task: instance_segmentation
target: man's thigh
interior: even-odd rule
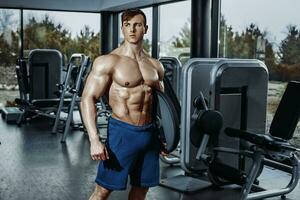
[[[130,182],[132,186],[143,187],[150,187],[157,186],[159,183],[159,153],[157,149],[153,149],[139,154],[136,161],[131,171],[130,172]]]

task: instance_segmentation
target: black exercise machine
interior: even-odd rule
[[[280,196],[283,198],[297,186],[299,178],[299,168],[300,162],[297,154],[300,150],[291,145],[288,141],[292,138],[300,116],[300,82],[293,81],[288,83],[274,117],[268,134],[255,133],[233,128],[226,128],[225,132],[228,136],[240,138],[249,142],[251,146],[249,150],[242,151],[235,149],[220,147],[215,147],[211,153],[207,153],[208,142],[211,137],[218,135],[222,126],[222,117],[220,113],[216,111],[208,110],[202,92],[195,100],[194,106],[197,108],[198,115],[194,127],[198,132],[203,134],[202,140],[198,150],[196,158],[205,162],[208,166],[208,177],[215,186],[221,186],[231,184],[236,184],[242,186],[240,197],[241,200],[250,199],[259,199]],[[291,179],[285,188],[267,190],[253,183],[259,176],[264,165],[272,166],[274,168],[291,174]],[[219,152],[234,154],[241,156],[242,155],[252,159],[252,164],[249,172],[244,171],[234,168],[227,163],[220,161],[217,156]],[[195,131],[193,134],[197,134]]]
[[[55,117],[56,106],[59,102],[58,93],[58,89],[56,85],[62,83],[63,58],[61,53],[57,50],[51,49],[35,49],[30,52],[27,64],[25,59],[19,59],[17,64],[16,71],[20,94],[20,98],[15,100],[17,104],[19,104],[22,113],[17,121],[17,123],[19,126],[24,119],[32,118],[39,115],[45,116],[53,118]]]
[[[181,121],[180,152],[181,166],[186,174],[162,179],[160,185],[179,191],[188,193],[207,188],[213,185],[221,187],[233,183],[242,186],[241,199],[258,199],[276,196],[284,196],[297,186],[299,175],[299,161],[296,154],[299,150],[287,143],[292,136],[299,118],[299,83],[295,82],[289,83],[281,102],[276,113],[271,126],[270,135],[265,133],[265,121],[268,75],[265,65],[257,60],[219,59],[191,59],[183,69],[183,92],[180,97],[182,102]],[[260,175],[264,166],[271,166],[277,169],[291,174],[291,180],[285,189],[265,190],[254,183]],[[251,134],[245,141],[245,133],[239,129],[255,132],[254,140]],[[199,99],[199,93],[203,88],[205,94]],[[172,134],[175,132],[171,129],[165,134]],[[172,124],[172,116],[168,119]],[[238,139],[232,138],[233,134]],[[190,172],[194,176],[189,176]],[[234,127],[235,129],[225,128]],[[295,109],[296,113],[291,110]]]
[[[90,70],[91,64],[90,58],[82,54],[73,54],[70,59],[69,63],[67,67],[67,72],[65,80],[63,84],[57,85],[60,89],[60,99],[58,107],[56,113],[55,121],[52,130],[53,133],[56,133],[60,122],[63,122],[63,131],[62,129],[63,134],[61,142],[65,142],[67,134],[70,130],[70,126],[73,121],[73,112],[75,107],[77,107],[79,111],[81,118],[81,112],[79,104],[82,93],[83,92],[84,82]],[[64,108],[67,115],[66,117],[60,116]],[[64,103],[67,98],[71,101],[65,107]]]

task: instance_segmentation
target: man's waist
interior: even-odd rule
[[[120,116],[113,112],[111,115],[113,118],[122,122],[124,122],[134,126],[142,126],[146,125],[151,124],[153,120],[152,121],[152,116],[150,115],[141,116],[137,117],[134,117],[130,115],[126,116]]]
[[[151,128],[155,127],[154,126],[154,124],[151,118],[150,121],[146,121],[145,123],[134,123],[130,121],[127,121],[123,119],[118,118],[116,115],[112,114],[112,115],[109,119],[109,124],[112,124],[123,127],[123,128],[127,128],[135,130],[143,130]]]

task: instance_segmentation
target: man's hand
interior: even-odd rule
[[[103,144],[98,140],[94,141],[91,141],[90,150],[90,152],[92,160],[105,160],[109,159],[109,155],[107,149],[104,144]]]
[[[161,142],[160,154],[163,156],[167,156],[169,154],[166,149],[167,145],[165,142]]]

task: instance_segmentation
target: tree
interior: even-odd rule
[[[10,30],[7,30],[7,31],[1,34],[0,35],[0,57],[1,57],[0,61],[0,65],[6,66],[5,67],[14,65],[15,63],[19,52],[18,51],[19,48],[18,47],[19,38],[18,33]]]
[[[240,33],[238,32],[233,32],[232,26],[227,25],[225,17],[222,14],[220,24],[220,57],[239,58],[256,58],[263,59],[257,55],[261,54],[265,54],[263,60],[264,60],[269,69],[276,67],[276,56],[272,45],[267,38],[267,31],[261,31],[258,26],[253,23],[250,24],[245,30]],[[263,42],[265,47],[264,51],[258,53],[258,47],[257,45],[259,40]]]
[[[296,27],[295,25],[291,25],[287,27],[288,31],[288,33],[286,37],[281,43],[279,50],[280,53],[281,63],[290,65],[300,63],[300,35],[299,31]]]
[[[227,27],[225,18],[222,18],[221,24],[222,26],[221,31],[224,31],[224,34],[219,34],[223,36],[220,41],[221,41],[220,50],[220,57],[241,58],[256,58],[256,48],[257,40],[259,37],[268,41],[264,38],[266,37],[266,33],[261,31],[260,30],[255,24],[251,23],[245,30],[240,33],[236,32],[234,33],[231,26]]]
[[[151,47],[150,40],[148,39],[144,39],[143,46],[144,50],[148,53],[150,53]]]
[[[24,32],[25,35],[24,40],[24,49],[47,48],[60,50],[63,54],[67,55],[67,51],[68,47],[71,43],[72,39],[71,38],[71,34],[68,30],[63,28],[61,24],[55,25],[48,15],[45,15],[43,20],[41,22],[37,22],[35,18],[35,17],[30,18],[28,23],[25,27]]]
[[[100,43],[100,33],[95,34],[90,28],[89,26],[84,26],[84,27],[80,32],[80,33],[72,42],[72,48],[69,48],[69,54],[77,52],[78,53],[83,53],[86,55],[90,56],[93,61],[98,55],[99,57]]]
[[[179,37],[175,37],[173,43],[172,41],[172,45],[176,48],[183,48],[190,47],[191,45],[191,31],[190,26],[191,28],[191,24],[190,20],[188,20],[181,29],[180,34],[179,32]]]

